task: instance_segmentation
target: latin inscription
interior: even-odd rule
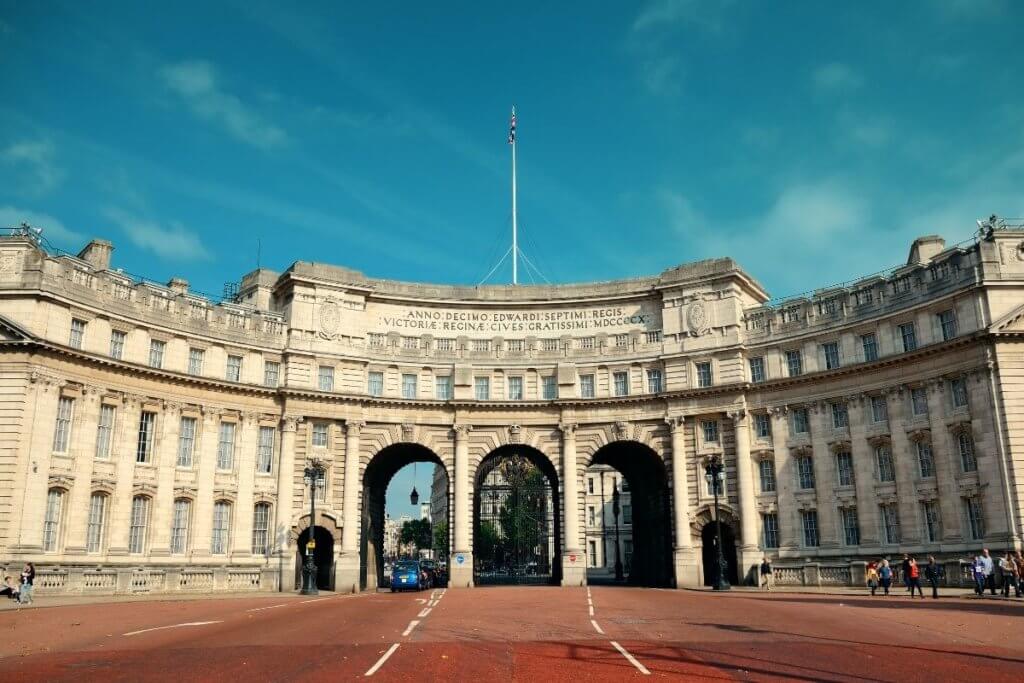
[[[382,315],[378,318],[380,327],[389,331],[449,334],[501,334],[514,333],[552,335],[576,332],[620,330],[626,328],[655,329],[659,323],[654,314],[640,306],[611,306],[598,308],[543,311],[472,311],[429,309],[411,309],[392,315]]]

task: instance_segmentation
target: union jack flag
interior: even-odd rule
[[[511,115],[510,125],[510,129],[508,139],[509,144],[515,144],[516,124],[516,117],[514,108]]]

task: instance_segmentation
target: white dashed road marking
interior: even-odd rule
[[[412,631],[420,622],[419,620],[412,620],[406,630],[402,634],[403,637],[407,637]]]
[[[370,669],[366,671],[365,676],[368,677],[374,675],[387,660],[399,647],[399,643],[394,643]]]
[[[428,616],[429,614],[432,610],[431,608],[426,608],[422,610],[419,612],[418,617],[422,618]]]
[[[644,675],[650,675],[650,671],[645,667],[620,645],[615,641],[610,641],[613,646],[632,664]]]
[[[596,631],[600,634],[604,635],[604,631],[603,630],[596,621],[592,619],[591,622]]]
[[[128,637],[147,632],[185,627],[190,627],[221,623],[223,622],[219,620],[213,621],[190,622],[166,626],[156,627],[134,631],[122,634],[124,636]]]
[[[270,606],[248,609],[247,612],[252,612],[284,607],[288,605],[288,603],[284,603],[275,605]]]

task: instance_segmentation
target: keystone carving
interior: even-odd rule
[[[508,432],[509,430],[509,443],[514,444],[520,444],[522,437],[522,430],[521,426],[517,424],[509,425]]]

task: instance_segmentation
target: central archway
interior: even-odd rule
[[[385,507],[388,486],[395,474],[402,468],[415,462],[440,465],[449,478],[447,489],[449,499],[446,508],[450,514],[451,509],[450,494],[451,489],[450,474],[439,456],[426,447],[419,444],[402,442],[385,447],[374,456],[366,467],[363,478],[363,498],[360,541],[360,586],[362,590],[374,590],[384,585]],[[449,527],[449,549],[451,545],[451,531]]]
[[[558,476],[553,465],[544,454],[532,447],[516,444],[509,444],[495,449],[482,460],[476,471],[473,494],[473,529],[474,583],[478,585],[499,584],[558,584],[561,580],[561,509]]]

